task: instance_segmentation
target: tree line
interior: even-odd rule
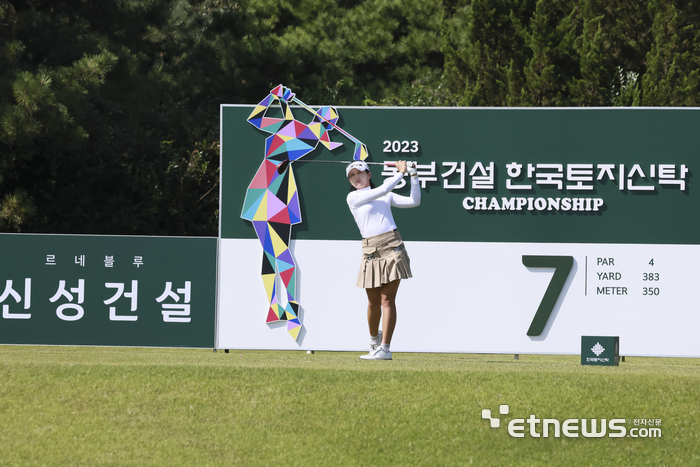
[[[0,230],[10,232],[175,235],[216,235],[218,223],[218,128],[219,104],[256,103],[275,85],[284,83],[311,105],[488,106],[697,106],[700,97],[699,6],[698,1],[652,0],[643,3],[630,0],[181,0],[32,0],[0,2]]]

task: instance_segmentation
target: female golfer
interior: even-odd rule
[[[391,210],[392,206],[403,208],[414,207],[420,204],[421,192],[415,164],[409,169],[405,161],[398,161],[396,165],[398,173],[388,179],[378,188],[371,181],[371,175],[368,165],[363,161],[354,161],[347,166],[346,174],[351,185],[351,191],[347,197],[347,202],[363,238],[362,261],[356,285],[365,289],[368,297],[368,306],[367,311],[370,336],[370,353],[359,358],[373,360],[392,360],[390,345],[397,319],[395,299],[401,279],[411,278],[410,260],[394,221]],[[407,172],[411,177],[411,190],[410,197],[395,195],[392,190]],[[383,323],[383,330],[379,330],[380,319]]]

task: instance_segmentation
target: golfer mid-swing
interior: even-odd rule
[[[351,185],[351,191],[347,197],[347,202],[363,238],[362,261],[356,285],[366,289],[368,300],[367,312],[370,337],[370,353],[359,358],[373,360],[392,360],[390,345],[397,319],[395,300],[401,279],[411,278],[410,260],[392,215],[391,206],[405,208],[419,206],[421,195],[419,182],[415,165],[408,169],[406,161],[397,161],[396,166],[398,172],[379,187],[375,187],[371,180],[371,175],[368,165],[363,161],[355,161],[346,166],[346,174]],[[392,191],[407,172],[411,177],[411,191],[409,197],[396,195]],[[383,324],[383,329],[379,330],[380,319]]]

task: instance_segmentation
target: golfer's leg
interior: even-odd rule
[[[394,331],[396,325],[397,317],[395,299],[400,283],[400,278],[387,284],[381,288],[381,304],[383,316],[383,334],[382,343],[390,344]]]
[[[365,289],[367,294],[368,300],[367,314],[370,337],[378,336],[377,335],[379,331],[379,326],[382,315],[382,287],[372,288]]]

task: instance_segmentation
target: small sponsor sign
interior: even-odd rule
[[[582,336],[581,341],[581,365],[594,365],[619,366],[619,336]]]

